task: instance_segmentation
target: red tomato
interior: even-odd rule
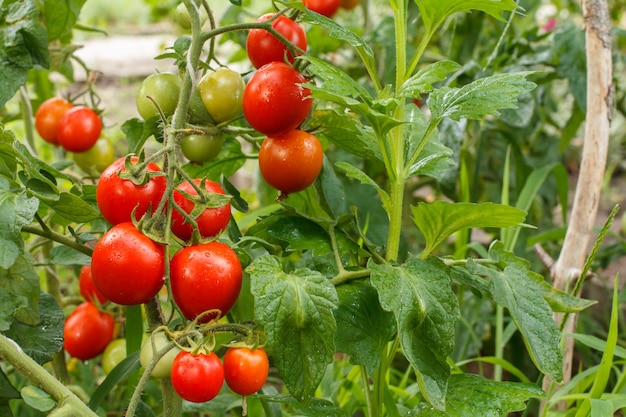
[[[289,53],[287,48],[280,40],[264,29],[251,29],[248,34],[246,44],[246,49],[250,60],[255,68],[259,68],[267,63],[275,61],[284,62],[286,55],[289,62],[293,63],[294,59],[293,54]],[[307,48],[307,40],[305,31],[301,25],[284,15],[281,15],[272,22],[272,27],[290,42],[305,52]],[[275,14],[269,13],[258,18],[257,21],[262,22],[270,19]]]
[[[207,243],[185,247],[176,253],[173,257],[170,264],[170,281],[172,293],[174,300],[186,318],[192,320],[202,313],[211,310],[220,310],[223,317],[235,303],[240,293],[242,282],[242,267],[236,254],[228,245],[215,241]],[[209,314],[202,317],[201,322],[206,322],[217,317],[217,314]]]
[[[171,376],[172,385],[180,397],[188,401],[197,403],[209,401],[215,397],[221,389],[224,379],[224,370],[222,364],[216,354],[212,352],[207,355],[201,353],[196,355],[186,351],[181,351],[174,360],[172,365]]]
[[[135,219],[139,220],[147,211],[150,206],[152,210],[157,208],[166,188],[166,178],[162,176],[154,176],[144,185],[136,185],[132,181],[120,178],[117,174],[125,171],[125,156],[114,162],[102,172],[96,190],[96,200],[102,215],[107,221],[113,225],[131,220],[131,213],[135,208]],[[161,172],[160,168],[155,163],[148,163],[147,172]],[[135,164],[139,158],[134,155],[130,160]]]
[[[330,18],[335,14],[341,5],[342,0],[303,0],[304,5],[309,9]]]
[[[205,209],[196,219],[200,236],[204,238],[213,237],[219,234],[227,227],[230,220],[231,212],[231,208],[230,203],[219,207]],[[195,204],[182,193],[186,193],[194,196],[198,195],[196,189],[188,182],[184,182],[177,187],[173,194],[174,201],[187,213],[191,213]],[[172,223],[171,228],[173,233],[182,240],[189,241],[192,237],[193,229],[191,225],[187,223],[181,213],[174,209],[172,216]],[[224,190],[216,183],[210,180],[205,180],[205,189],[210,193],[225,194]],[[201,179],[194,179],[195,184],[200,185],[202,181]]]
[[[116,225],[104,234],[94,248],[91,265],[94,284],[99,291],[112,302],[122,305],[135,305],[148,302],[157,294],[163,285],[165,261],[163,246],[153,241],[141,232],[129,221]]]
[[[67,111],[59,122],[57,134],[57,138],[60,145],[65,149],[72,152],[85,152],[94,146],[100,136],[102,128],[102,123],[98,114],[93,110],[84,106],[77,106]]]
[[[82,360],[87,360],[95,357],[102,353],[113,338],[114,328],[114,317],[107,313],[101,312],[95,305],[90,302],[84,302],[78,306],[66,319],[64,325],[64,349],[72,356]]]
[[[268,184],[286,194],[301,191],[313,183],[321,170],[323,162],[323,149],[318,139],[310,133],[300,130],[293,130],[283,135],[272,137],[267,137],[263,142],[258,155],[259,166],[261,174]]]
[[[347,10],[351,10],[355,8],[360,2],[360,0],[342,0],[341,3],[341,8],[343,8]]]
[[[265,65],[256,71],[246,86],[243,98],[243,111],[246,119],[252,128],[267,135],[277,135],[297,128],[307,116],[312,106],[312,100],[310,96],[310,90],[300,85],[307,82],[306,78],[296,70],[285,63],[276,61]]]
[[[254,350],[244,347],[239,348],[229,348],[224,356],[223,361],[225,379],[230,389],[234,392],[243,396],[252,394],[260,390],[267,380],[269,369],[269,363],[267,355],[263,349],[258,348]]]
[[[91,270],[91,266],[82,266],[79,276],[79,289],[80,293],[85,300],[95,303],[104,304],[109,300],[95,287],[92,276]]]
[[[55,145],[59,145],[57,134],[59,123],[67,111],[73,107],[73,104],[59,97],[53,97],[43,102],[38,109],[35,115],[35,126],[38,133],[45,141]]]

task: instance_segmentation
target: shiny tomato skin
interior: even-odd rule
[[[155,102],[166,117],[172,116],[177,106],[180,89],[180,78],[177,74],[166,72],[152,74],[144,79],[141,84],[136,96],[136,105],[138,113],[144,120],[159,115]]]
[[[164,331],[157,331],[159,332],[154,332],[147,338],[143,341],[140,351],[140,363],[144,370],[148,368],[154,357],[158,353],[168,345],[170,340]],[[174,346],[158,360],[151,373],[151,377],[159,379],[162,378],[170,377],[173,360],[181,350],[178,346]]]
[[[90,149],[84,152],[73,153],[73,158],[76,164],[81,170],[90,175],[99,176],[115,159],[115,152],[113,144],[105,138],[99,138],[96,142]]]
[[[92,302],[84,302],[78,306],[67,317],[64,324],[64,349],[73,357],[83,360],[88,360],[97,356],[102,353],[113,338],[115,324],[113,316],[107,313],[101,312]]]
[[[202,313],[208,310],[220,310],[222,317],[233,307],[239,295],[242,284],[242,269],[241,264],[235,252],[226,244],[216,241],[185,247],[178,251],[173,257],[170,264],[170,281],[173,298],[183,314],[187,319],[192,320]],[[207,322],[216,318],[217,314],[206,314],[198,321]]]
[[[107,375],[121,362],[126,358],[126,354],[127,350],[126,345],[126,339],[119,338],[111,341],[107,346],[104,351],[102,355],[102,366],[103,370]]]
[[[197,89],[204,106],[207,111],[215,123],[221,123],[233,119],[241,114],[242,106],[243,93],[245,85],[242,76],[237,72],[226,67],[221,67],[214,71],[208,72],[199,80]]]
[[[290,63],[294,63],[294,58],[285,45],[277,38],[269,32],[263,29],[251,29],[248,34],[246,42],[246,48],[248,57],[252,64],[257,69],[270,62],[275,61],[284,62],[286,57]],[[305,52],[307,48],[307,38],[303,27],[298,23],[284,15],[280,15],[271,23],[273,28],[290,42]],[[274,16],[272,12],[258,18],[257,21],[262,22],[268,20]]]
[[[117,173],[125,171],[125,156],[118,159],[103,171],[99,179],[96,190],[96,201],[102,215],[108,222],[114,225],[131,220],[131,213],[135,208],[135,219],[139,220],[147,211],[150,206],[153,212],[158,206],[166,188],[166,178],[162,176],[153,176],[146,185],[136,185],[132,181],[120,178]],[[148,163],[147,170],[153,172],[161,172],[160,168],[154,163]],[[131,162],[136,163],[139,159],[133,155]]]
[[[72,103],[60,97],[52,97],[52,98],[45,100],[38,108],[35,115],[35,128],[43,140],[54,145],[59,145],[57,134],[59,123],[67,111],[74,107]]]
[[[200,236],[206,238],[217,236],[227,227],[231,216],[231,207],[228,203],[219,207],[205,209],[196,219]],[[194,203],[185,196],[182,192],[192,195],[197,195],[197,191],[189,182],[185,181],[179,185],[173,193],[174,200],[186,213],[191,213],[194,207]],[[184,217],[175,209],[172,214],[172,223],[171,227],[172,231],[176,236],[185,241],[191,240],[193,232],[192,226],[188,223],[186,223]],[[205,189],[210,193],[226,194],[220,185],[210,180],[205,180]],[[202,181],[201,179],[194,179],[195,185],[200,185]]]
[[[85,265],[84,267],[83,265],[79,274],[79,291],[82,297],[86,300],[96,304],[99,303],[100,305],[105,304],[108,300],[95,286],[92,276],[91,270],[91,266]]]
[[[57,133],[57,139],[60,145],[69,152],[83,152],[87,151],[93,147],[100,136],[102,129],[102,122],[98,114],[90,108],[83,106],[76,106],[66,112],[59,122]]]
[[[300,130],[293,130],[283,135],[268,137],[264,140],[259,151],[258,157],[260,172],[267,183],[284,194],[294,193],[303,190],[313,183],[321,170],[323,162],[323,149],[318,139],[310,133]]]
[[[335,14],[341,5],[342,0],[303,0],[304,5],[309,9],[330,18]]]
[[[208,354],[199,353],[195,354],[185,351],[181,351],[174,360],[172,365],[171,376],[172,385],[180,397],[188,401],[198,403],[205,402],[215,398],[220,391],[222,387],[224,379],[224,370],[221,362],[216,354],[212,352]]]
[[[297,128],[307,116],[312,106],[311,90],[300,85],[308,81],[305,77],[292,67],[282,62],[275,61],[265,65],[257,70],[246,85],[243,98],[243,111],[246,119],[252,128],[266,135],[278,135]]]
[[[146,303],[156,296],[164,284],[165,259],[163,246],[143,234],[130,222],[125,222],[116,225],[106,232],[96,244],[93,251],[91,264],[93,281],[97,289],[112,302],[122,305],[136,305]]]
[[[219,153],[222,147],[224,139],[221,134],[213,135],[203,135],[193,134],[183,138],[181,142],[181,149],[183,156],[193,163],[204,163],[213,160]]]
[[[266,382],[269,371],[269,363],[267,355],[263,349],[259,348],[252,350],[246,347],[236,347],[228,349],[223,359],[224,372],[226,383],[232,391],[243,396],[252,394],[260,390]]]

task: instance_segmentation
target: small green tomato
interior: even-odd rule
[[[168,336],[163,332],[155,332],[143,342],[140,352],[140,360],[141,366],[145,369],[149,366],[153,359],[155,354],[157,353],[170,343]],[[170,376],[172,364],[173,360],[180,351],[178,347],[175,346],[163,356],[158,361],[152,372],[151,376],[155,378],[165,378]]]

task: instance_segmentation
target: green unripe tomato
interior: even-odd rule
[[[181,3],[176,7],[174,16],[175,20],[179,26],[183,29],[187,30],[191,29],[191,18],[189,13],[184,3]],[[200,23],[201,27],[205,23],[208,17],[206,10],[199,3],[201,2],[195,2],[199,5]]]
[[[116,159],[113,145],[106,138],[100,138],[90,149],[84,152],[76,153],[73,154],[73,158],[77,166],[86,173],[93,176],[98,176]]]
[[[189,122],[193,124],[204,125],[213,125],[214,122],[211,116],[207,111],[198,92],[197,88],[194,88],[190,97],[188,111],[188,118]]]
[[[183,155],[191,162],[202,163],[211,161],[216,157],[221,149],[223,142],[223,136],[219,135],[198,135],[194,134],[185,137],[182,141],[181,148]]]
[[[136,100],[137,109],[141,117],[145,120],[158,115],[158,111],[154,103],[147,97],[151,97],[155,101],[166,117],[172,116],[177,106],[180,89],[180,78],[176,74],[165,72],[153,74],[144,79],[137,93]]]
[[[244,86],[244,81],[239,73],[226,67],[221,67],[213,72],[209,72],[204,75],[198,84],[198,90],[202,101],[206,109],[216,123],[220,123],[234,118],[242,112],[242,105]]]
[[[143,368],[146,369],[152,361],[153,357],[157,353],[170,343],[168,336],[163,332],[158,332],[150,335],[142,344],[140,352],[140,363]],[[151,376],[155,378],[165,378],[170,376],[172,364],[173,360],[180,351],[179,347],[175,346],[163,356],[160,358],[153,370]]]
[[[113,339],[107,346],[103,354],[102,359],[102,365],[104,372],[108,375],[120,362],[126,358],[126,339]]]

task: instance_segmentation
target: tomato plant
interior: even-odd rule
[[[111,341],[106,347],[102,355],[102,367],[105,374],[109,374],[115,367],[127,357],[127,352],[126,339],[122,338],[118,338]]]
[[[186,30],[191,29],[192,25],[191,21],[191,17],[189,13],[185,4],[181,2],[175,9],[174,14],[174,18],[180,27]],[[194,2],[199,9],[199,22],[201,27],[205,23],[208,17],[206,10],[202,6],[201,2]]]
[[[249,31],[246,42],[246,49],[248,57],[253,66],[257,69],[268,63],[276,61],[283,62],[287,59],[290,63],[294,63],[294,57],[286,45],[268,31],[263,29],[253,29]],[[295,47],[303,51],[307,50],[307,40],[306,33],[301,25],[288,17],[283,15],[280,15],[272,21],[272,28],[282,35],[283,37]],[[258,18],[257,22],[263,22],[268,20],[276,15],[272,13],[268,13]]]
[[[93,280],[91,270],[91,266],[84,265],[86,266],[82,266],[79,275],[79,291],[82,297],[87,301],[102,305],[109,301],[95,286]]]
[[[112,302],[122,305],[135,305],[148,302],[159,292],[164,282],[164,249],[162,245],[153,241],[141,232],[130,222],[124,222],[114,226],[104,234],[94,247],[91,266],[93,282],[98,290]]]
[[[283,62],[271,62],[258,69],[246,85],[243,97],[243,110],[245,118],[254,129],[266,135],[278,135],[297,128],[306,118],[312,106],[311,91],[302,85],[308,81],[300,72]]]
[[[229,203],[219,203],[219,206],[205,208],[195,219],[200,237],[207,238],[216,236],[222,232],[228,225],[231,215],[231,207]],[[182,182],[176,189],[173,194],[173,201],[189,215],[193,212],[195,205],[194,201],[190,200],[185,194],[192,196],[199,196],[196,189],[190,182]],[[176,236],[185,241],[189,241],[192,237],[193,231],[193,227],[186,220],[180,212],[174,211],[172,214],[172,231]],[[216,183],[210,180],[204,180],[204,188],[209,193],[220,194],[224,195],[224,190]],[[198,186],[202,185],[203,180],[199,179],[194,179],[194,183]]]
[[[170,342],[170,341],[165,332],[159,331],[158,332],[154,332],[142,342],[140,353],[140,360],[141,366],[146,370],[157,354],[167,346]],[[179,347],[174,346],[161,357],[158,360],[152,369],[151,376],[155,378],[166,378],[170,376],[174,359],[181,351]]]
[[[345,9],[347,10],[351,10],[358,6],[360,2],[360,0],[343,0],[341,1],[341,5],[340,7]]]
[[[35,126],[38,133],[45,141],[55,145],[59,144],[57,135],[59,123],[67,111],[73,107],[73,104],[62,98],[58,97],[53,97],[43,102],[36,111],[35,118]]]
[[[159,115],[158,108],[162,111],[165,117],[171,116],[173,114],[177,104],[180,91],[180,78],[175,74],[167,72],[156,73],[149,76],[143,80],[136,94],[136,104],[137,110],[143,119],[148,119]]]
[[[57,139],[60,145],[65,149],[72,152],[83,152],[87,151],[93,147],[100,136],[102,129],[102,122],[99,115],[93,109],[83,106],[77,106],[68,110],[59,121],[57,133]]]
[[[171,376],[172,385],[178,394],[184,399],[191,402],[205,402],[214,398],[220,392],[224,379],[224,370],[222,364],[216,354],[212,352],[207,354],[201,353],[195,354],[185,351],[181,351],[175,358],[172,365]]]
[[[221,150],[223,142],[223,136],[219,134],[215,135],[201,135],[193,134],[184,137],[181,143],[181,150],[183,154],[190,162],[199,163],[209,162],[215,158]]]
[[[219,310],[219,314],[215,312],[202,316],[200,322],[207,322],[212,319],[225,316],[236,302],[242,286],[242,267],[236,253],[227,245],[220,242],[214,241],[212,242],[184,247],[175,254],[170,263],[170,282],[173,298],[187,319],[191,320],[210,310]]]
[[[268,184],[285,194],[301,191],[313,183],[321,170],[323,162],[323,150],[319,140],[313,135],[303,130],[294,130],[284,134],[265,138],[259,151],[259,166],[261,174]]]
[[[64,349],[73,357],[83,360],[89,360],[101,354],[112,340],[114,329],[114,317],[110,314],[102,312],[92,302],[84,302],[75,308],[68,316],[65,321],[63,334],[64,338]]]
[[[158,206],[164,193],[166,185],[166,177],[156,175],[134,180],[121,178],[121,174],[127,171],[127,159],[123,156],[114,162],[103,171],[99,179],[96,190],[96,198],[98,207],[103,217],[113,225],[131,220],[131,212],[135,212],[135,219],[139,219],[150,210],[155,210]],[[147,164],[145,171],[150,175],[150,173],[160,173],[161,169],[153,162]],[[129,160],[130,164],[138,163],[138,157],[133,156]]]
[[[225,380],[230,389],[236,393],[244,396],[252,394],[260,390],[266,382],[269,371],[269,361],[267,355],[263,349],[259,348],[252,350],[246,347],[232,347],[227,350],[223,359],[224,372]]]
[[[216,123],[224,122],[234,118],[241,114],[243,93],[245,85],[241,75],[237,72],[226,67],[221,67],[214,71],[208,72],[201,78],[198,84],[198,90],[201,99],[207,111]]]
[[[104,138],[99,138],[91,148],[84,152],[74,153],[72,156],[77,166],[86,173],[90,175],[99,175],[110,165],[115,161],[115,155],[114,148],[111,142]]]
[[[327,17],[332,17],[337,11],[342,4],[342,0],[303,0],[304,5],[311,10]]]

